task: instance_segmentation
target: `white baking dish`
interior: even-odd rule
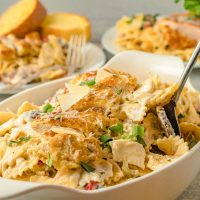
[[[191,151],[170,164],[157,171],[151,173],[139,178],[130,180],[115,186],[92,191],[85,191],[76,189],[72,189],[62,186],[25,182],[11,180],[0,178],[0,199],[10,199],[12,196],[14,199],[27,200],[49,200],[53,199],[60,200],[64,199],[69,200],[120,200],[124,199],[129,200],[172,200],[178,197],[190,183],[197,174],[200,168],[200,143],[198,143]],[[164,81],[172,82],[177,81],[183,69],[183,63],[178,58],[154,55],[135,51],[128,51],[119,54],[109,61],[105,66],[126,71],[135,75],[140,81],[145,79],[148,75],[149,72],[159,74]],[[16,111],[19,105],[25,100],[33,102],[36,104],[41,104],[45,99],[54,94],[57,89],[63,86],[68,79],[62,79],[47,83],[31,89],[22,92],[0,103],[0,110],[8,110]],[[187,86],[192,87],[189,81]]]

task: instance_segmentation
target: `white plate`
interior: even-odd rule
[[[110,54],[115,55],[120,52],[121,52],[115,43],[113,42],[114,40],[117,36],[116,28],[114,26],[110,28],[103,34],[101,41],[103,48],[110,53]],[[195,64],[194,68],[200,68],[200,63],[196,63],[198,64]]]
[[[36,183],[25,182],[0,178],[0,200],[10,199],[11,196],[16,200],[56,200],[54,199],[63,200],[121,200],[125,198],[127,200],[146,200],[144,199],[153,200],[173,200],[177,198],[191,182],[197,174],[200,168],[200,141],[193,149],[170,164],[158,170],[136,179],[132,179],[117,185],[92,191],[87,191],[75,189],[71,189],[67,187],[61,186]],[[115,69],[122,69],[125,71],[136,75],[140,82],[142,80],[147,76],[149,71],[159,74],[161,76],[161,80],[176,82],[183,70],[183,64],[181,60],[175,57],[157,55],[134,51],[129,51],[118,54],[105,65]],[[15,112],[21,103],[26,100],[37,104],[41,104],[46,99],[54,94],[57,89],[64,86],[64,83],[70,78],[65,78],[65,79],[47,83],[27,90],[15,95],[0,103],[0,109],[1,111],[9,109]],[[192,87],[189,81],[187,86]]]
[[[103,48],[110,53],[110,54],[115,55],[120,52],[117,46],[117,45],[114,44],[114,40],[116,37],[117,36],[116,29],[115,27],[112,27],[108,29],[103,35],[101,41]]]
[[[85,66],[79,73],[82,73],[88,71],[95,70],[101,67],[106,62],[106,58],[104,53],[101,48],[92,43],[88,43],[86,46],[86,48],[87,62]],[[20,88],[8,89],[4,89],[5,87],[5,83],[4,85],[1,81],[0,84],[0,94],[5,94],[9,95],[17,93],[21,91],[32,87],[41,84],[41,83],[26,84]]]

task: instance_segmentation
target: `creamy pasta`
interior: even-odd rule
[[[197,43],[197,40],[187,36],[176,28],[169,26],[170,23],[177,22],[177,18],[176,20],[169,18],[157,18],[157,15],[150,15],[138,14],[131,17],[123,16],[116,24],[117,35],[114,42],[117,46],[119,50],[138,50],[160,54],[167,55],[173,55],[178,56],[185,61],[188,61]],[[194,29],[198,29],[198,33],[200,34],[200,22],[198,21],[195,23],[199,25]],[[190,30],[192,35],[193,30],[191,25],[191,27],[181,28]],[[182,21],[179,25],[181,26]],[[176,25],[172,24],[174,27]]]
[[[0,131],[0,176],[5,178],[62,185],[74,188],[78,188],[88,190],[92,190],[117,184],[127,180],[139,177],[156,170],[172,162],[190,150],[200,139],[200,107],[199,94],[190,90],[185,88],[179,101],[177,107],[177,115],[183,138],[177,135],[171,135],[167,137],[164,129],[161,124],[158,114],[158,107],[167,104],[177,90],[177,85],[163,83],[158,76],[152,76],[143,82],[139,84],[134,76],[124,72],[112,70],[108,68],[104,68],[94,72],[89,72],[78,76],[66,84],[64,88],[58,90],[55,95],[46,100],[40,107],[29,102],[24,102],[18,110],[16,114],[3,112],[0,113],[1,122]]]

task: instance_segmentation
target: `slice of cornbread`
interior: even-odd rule
[[[43,5],[38,1],[40,0],[20,0],[20,1],[8,8],[0,17],[0,36],[9,34],[11,33],[19,37],[23,37],[28,33],[32,31],[34,31],[38,29],[43,20],[46,15],[46,10]]]
[[[65,39],[68,40],[72,34],[83,34],[86,36],[87,40],[89,40],[91,36],[91,26],[89,21],[86,17],[71,13],[56,13],[48,15],[47,15],[41,26],[41,29],[43,37],[45,37],[48,35],[52,34]]]

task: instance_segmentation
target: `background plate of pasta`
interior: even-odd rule
[[[120,51],[129,50],[138,50],[153,53],[164,55],[172,55],[180,57],[184,62],[187,62],[191,55],[193,51],[196,44],[200,37],[200,22],[199,18],[192,17],[185,13],[175,14],[164,17],[157,14],[153,15],[140,13],[129,17],[125,16],[120,19],[116,22],[115,26],[111,28],[106,32],[102,38],[102,44],[107,51],[114,55]],[[200,60],[196,63],[196,67],[199,67]]]
[[[84,72],[93,69],[97,69],[105,63],[106,59],[103,51],[96,45],[90,42],[91,36],[91,22],[87,17],[74,13],[63,12],[49,13],[48,12],[44,4],[38,0],[20,0],[13,4],[1,13],[0,24],[1,28],[0,33],[0,94],[5,94],[10,95],[42,83],[68,77],[78,73]]]
[[[200,104],[199,93],[195,91],[189,82],[184,90],[178,103],[176,113],[181,131],[182,137],[173,132],[168,137],[165,129],[162,125],[162,117],[159,113],[159,108],[168,103],[177,89],[177,80],[183,70],[183,64],[181,60],[175,57],[163,56],[134,51],[128,51],[118,55],[108,62],[102,69],[85,73],[69,80],[57,80],[22,92],[0,103],[0,189],[0,199],[15,197],[19,199],[75,199],[90,200],[94,199],[121,200],[125,194],[127,200],[134,198],[141,200],[147,198],[151,200],[168,200],[177,198],[198,172],[200,164],[200,114]]]

